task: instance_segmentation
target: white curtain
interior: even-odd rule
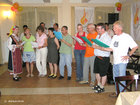
[[[44,22],[46,27],[49,28],[47,27],[52,27],[55,22],[58,22],[58,16],[57,7],[38,7],[37,10],[37,23],[39,26],[40,22]]]
[[[48,27],[54,26],[52,25],[56,22],[58,22],[58,16],[57,7],[23,7],[23,11],[16,14],[17,16],[16,20],[16,24],[20,26],[20,32],[22,32],[23,31],[22,26],[24,25],[28,25],[31,30],[32,34],[35,35],[36,31],[36,27],[41,23],[39,22],[43,22],[47,25],[45,26]]]
[[[132,6],[131,11],[132,12],[131,15],[131,34],[136,41],[140,41],[140,2],[135,2],[137,3],[134,3],[130,6]]]

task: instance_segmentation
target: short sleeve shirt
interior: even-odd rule
[[[45,39],[47,39],[47,36],[44,32],[40,37],[38,33],[37,32],[36,38],[38,45],[39,46],[43,46],[45,42]]]
[[[131,49],[137,46],[137,44],[136,43],[130,35],[125,33],[122,33],[122,34],[118,36],[119,35],[114,35],[114,36],[111,42],[110,47],[110,48],[114,49],[113,50],[114,64],[124,63],[128,63],[128,60],[124,61],[122,61],[122,57],[127,55],[128,53],[129,48],[131,48]]]
[[[59,52],[65,54],[72,54],[72,47],[70,47],[64,43],[62,41],[61,45],[60,50]],[[66,36],[62,35],[63,39],[67,42],[71,44],[72,44],[72,40],[73,42],[71,35],[67,34]]]
[[[35,38],[32,34],[28,40],[25,36],[23,36],[22,41],[25,41],[24,48],[24,52],[31,52],[35,50],[32,48],[31,42],[35,41]]]
[[[88,46],[87,42],[86,44],[86,48],[85,57],[90,57],[94,56],[94,48]],[[90,40],[92,39],[96,39],[97,35],[97,32],[96,32],[93,34],[89,33],[87,36],[87,39],[92,43],[94,43]]]
[[[111,37],[109,36],[107,32],[104,33],[104,35],[103,33],[99,39],[99,34],[96,39],[97,39],[106,44],[106,45],[110,45],[111,41]],[[106,51],[102,51],[98,49],[96,49],[94,50],[95,56],[109,57],[110,56],[110,52]]]

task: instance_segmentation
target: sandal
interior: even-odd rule
[[[95,90],[95,93],[101,93],[105,91],[105,89],[103,88],[97,88],[99,89]]]
[[[96,90],[101,87],[98,85],[95,86],[91,88],[94,90]]]
[[[58,76],[55,75],[53,75],[52,78],[54,79]]]
[[[50,78],[51,78],[55,75],[51,74],[47,77]]]

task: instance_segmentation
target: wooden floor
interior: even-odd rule
[[[89,85],[90,84],[81,85],[77,82],[75,80],[75,67],[73,64],[73,69],[72,78],[69,82],[67,79],[66,72],[65,74],[65,78],[62,80],[58,80],[58,78],[54,79],[51,79],[47,78],[47,76],[43,78],[39,78],[38,76],[38,72],[35,67],[34,70],[34,77],[27,78],[26,76],[27,72],[26,73],[26,68],[23,68],[23,72],[20,76],[23,78],[21,80],[17,82],[12,80],[12,76],[10,76],[8,71],[6,71],[7,69],[7,65],[2,65],[4,66],[0,66],[0,89],[2,93],[2,95],[0,98],[0,105],[114,105],[116,101],[116,98],[112,98],[108,95],[115,91],[114,86],[115,85],[111,85],[107,84],[105,88],[106,91],[105,92],[100,94],[94,93],[94,92]],[[49,69],[48,71],[48,76],[49,74]]]

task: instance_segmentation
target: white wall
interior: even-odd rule
[[[8,18],[4,17],[3,14],[4,11],[9,11],[11,7],[9,6],[0,6],[0,32],[1,42],[0,40],[1,44],[2,58],[3,62],[2,60],[2,63],[8,62],[8,54],[9,52],[7,46],[7,40],[8,38],[7,33],[9,33],[10,29],[14,23],[14,17],[13,13],[12,16]]]

